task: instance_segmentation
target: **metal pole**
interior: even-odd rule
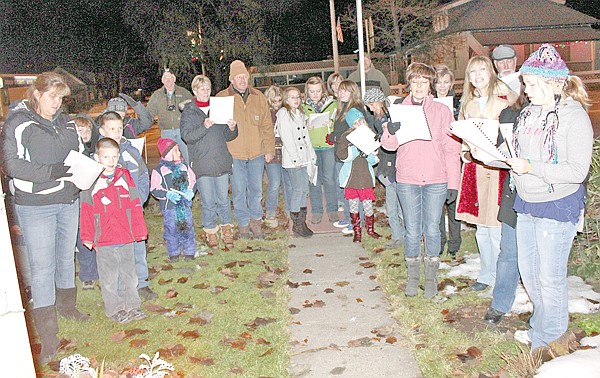
[[[361,98],[363,98],[365,93],[365,78],[364,55],[364,42],[363,29],[362,4],[362,0],[356,0],[357,15],[358,37],[359,63],[360,80],[361,94]]]
[[[339,74],[339,62],[337,34],[336,28],[335,7],[334,0],[329,0],[330,6],[330,16],[331,30],[332,46],[334,66],[334,72]]]

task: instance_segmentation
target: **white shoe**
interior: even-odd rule
[[[351,225],[342,229],[342,231],[341,231],[343,235],[353,235],[353,228]]]
[[[531,344],[531,339],[528,334],[528,331],[526,330],[516,330],[514,334],[514,339],[522,343],[527,345]]]

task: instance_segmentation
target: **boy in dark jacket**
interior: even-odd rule
[[[84,245],[90,249],[94,248],[97,253],[97,263],[106,315],[116,322],[123,324],[131,321],[145,318],[146,314],[140,309],[141,301],[137,291],[137,277],[135,273],[134,242],[146,240],[147,236],[147,229],[136,185],[126,169],[118,167],[119,155],[119,145],[113,139],[103,138],[97,142],[94,158],[106,168],[92,187],[81,194],[80,233]]]
[[[196,247],[191,208],[196,180],[194,172],[188,168],[183,159],[177,143],[172,139],[160,138],[157,143],[161,159],[159,165],[153,170],[151,180],[151,194],[159,200],[161,211],[163,215],[164,233],[164,238],[170,261],[174,262],[179,260],[180,251],[182,247],[186,261],[194,259],[196,252]]]

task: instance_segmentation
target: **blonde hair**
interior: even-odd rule
[[[582,105],[586,111],[590,108],[591,102],[586,90],[585,85],[581,79],[577,76],[569,76],[565,83],[563,91],[564,94],[571,97]]]
[[[308,86],[311,85],[320,85],[322,90],[322,94],[320,99],[318,100],[320,101],[329,94],[328,93],[327,87],[322,78],[317,76],[313,76],[308,79],[305,84],[304,89],[305,97],[309,99],[308,92]]]
[[[338,101],[336,120],[339,120],[345,118],[346,113],[349,109],[353,108],[357,108],[362,111],[365,107],[361,97],[361,92],[357,84],[353,81],[345,80],[340,83],[338,91],[343,90],[350,92],[351,96],[347,104],[342,103],[342,101]]]
[[[413,62],[407,67],[406,76],[409,82],[414,78],[421,77],[429,80],[430,89],[430,93],[435,93],[434,81],[436,78],[436,71],[430,66],[426,64],[417,62]]]
[[[496,75],[492,61],[486,56],[474,56],[469,60],[465,69],[465,76],[463,88],[463,93],[461,99],[461,113],[463,113],[468,103],[470,103],[475,97],[488,96],[488,102],[493,100],[491,95],[497,87],[502,86],[508,88]],[[480,64],[485,66],[490,76],[487,93],[476,93],[476,89],[471,82],[469,73],[473,65]]]
[[[287,99],[291,97],[291,93],[293,92],[297,92],[299,97],[301,95],[300,90],[294,87],[288,87],[283,91],[282,98],[282,106],[287,110],[291,117],[293,117],[296,115],[292,108],[291,108],[287,102]],[[299,106],[298,109],[302,114],[304,111],[302,106]]]
[[[283,97],[281,88],[277,85],[272,85],[266,89],[264,93],[264,94],[267,99],[268,104],[270,109],[273,110],[273,99],[277,97],[281,97],[283,101]]]
[[[70,95],[71,91],[65,81],[63,76],[56,72],[51,71],[49,72],[45,72],[39,75],[34,83],[30,85],[26,94],[26,98],[28,101],[28,108],[38,113],[39,111],[39,103],[34,94],[36,90],[41,95],[47,92],[53,91],[58,95],[63,97]]]
[[[199,75],[195,76],[191,84],[191,88],[195,95],[195,91],[199,89],[203,86],[208,86],[210,90],[211,86],[211,80],[207,77],[202,75]]]
[[[327,88],[329,93],[332,94],[333,94],[332,84],[336,81],[339,80],[340,82],[344,80],[344,78],[341,74],[337,73],[334,73],[330,75],[327,80]]]

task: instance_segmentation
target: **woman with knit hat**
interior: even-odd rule
[[[193,260],[196,253],[196,246],[191,207],[196,179],[194,172],[186,165],[178,145],[173,139],[159,138],[157,144],[161,159],[159,165],[152,171],[150,188],[152,196],[158,199],[163,217],[165,243],[170,261],[178,262],[182,248],[185,260]]]
[[[567,66],[556,50],[550,44],[544,44],[525,61],[520,69],[530,105],[523,109],[514,127],[512,142],[516,156],[507,160],[517,192],[514,208],[518,215],[517,228],[518,260],[521,277],[534,309],[529,331],[517,331],[514,337],[523,342],[531,342],[532,350],[548,346],[567,331],[568,323],[567,265],[572,242],[583,219],[585,200],[584,182],[590,166],[593,142],[593,131],[586,109],[591,105],[582,82],[578,77],[569,76]]]

